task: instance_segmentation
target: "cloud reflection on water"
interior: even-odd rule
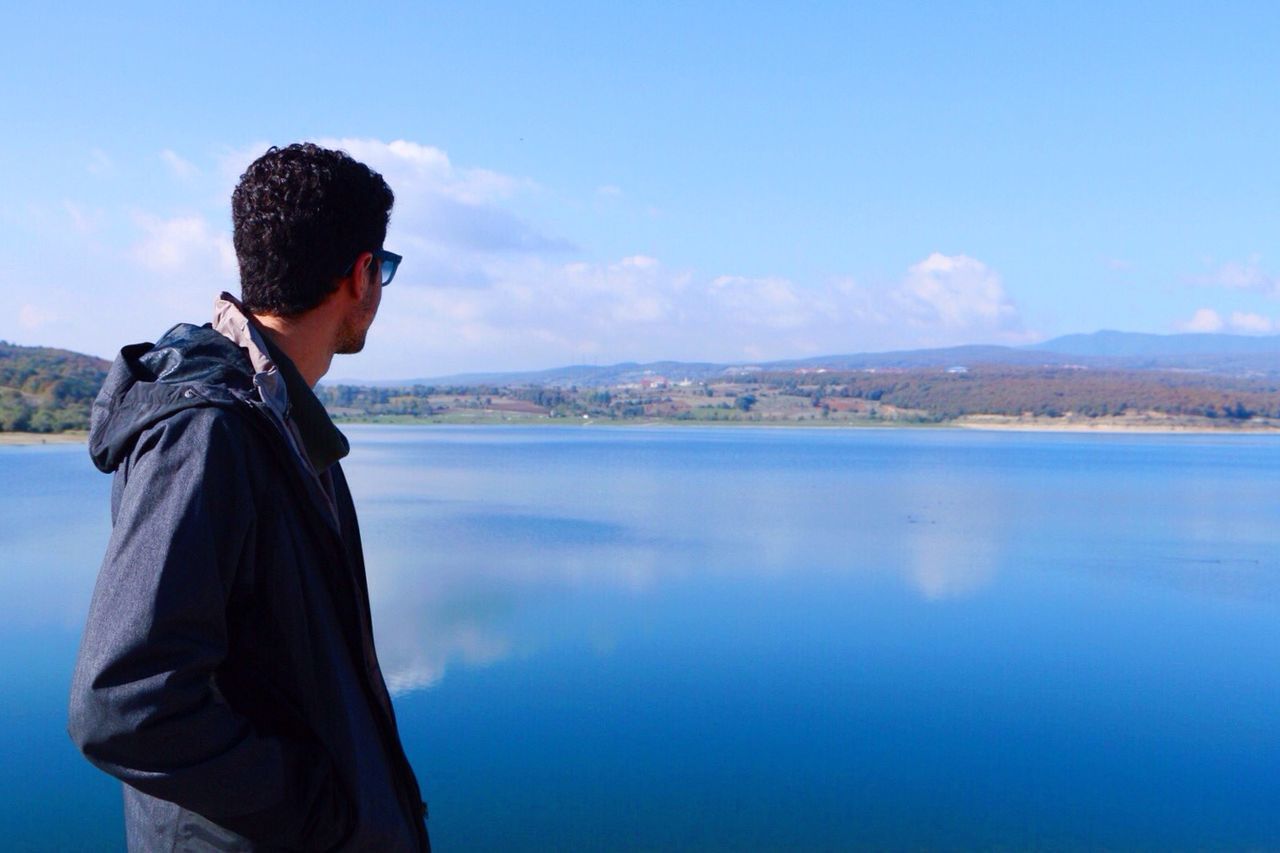
[[[929,507],[923,514],[908,516],[903,541],[905,563],[903,571],[910,584],[928,601],[959,598],[976,593],[994,580],[1001,554],[1003,510],[995,493],[983,490],[978,481],[958,494],[931,487],[925,488],[915,502]]]
[[[548,431],[546,445],[495,439],[491,432],[469,446],[450,435],[441,442],[391,444],[385,439],[360,447],[346,465],[361,512],[381,659],[390,684],[398,692],[433,686],[453,664],[484,667],[512,656],[529,655],[549,643],[574,642],[606,651],[616,640],[595,626],[557,617],[562,602],[587,595],[602,609],[619,602],[632,609],[688,580],[724,581],[859,575],[869,579],[901,577],[926,601],[951,600],[975,593],[994,578],[1000,553],[1000,501],[978,483],[937,482],[936,470],[903,468],[872,483],[862,472],[839,471],[813,460],[717,458],[720,451],[685,447],[666,453],[616,442],[601,448],[583,436],[580,447],[562,448],[562,435]]]
[[[1098,584],[1147,584],[1189,596],[1280,602],[1280,572],[1275,571],[1273,478],[1257,474],[1273,465],[1271,445],[1254,439],[990,437],[941,433],[714,430],[636,430],[353,427],[355,452],[345,464],[361,512],[379,644],[389,682],[400,692],[437,684],[451,666],[480,667],[571,643],[607,655],[652,615],[683,605],[692,586],[701,583],[715,595],[747,587],[784,597],[805,583],[819,596],[912,591],[919,607],[969,606],[1004,577],[1031,571],[1091,575]],[[108,533],[108,479],[90,468],[81,447],[11,448],[0,454],[0,553],[0,617],[10,629],[52,626],[78,632]]]
[[[370,533],[366,547],[381,659],[393,693],[435,685],[452,662],[481,667],[514,655],[527,654],[563,628],[545,621],[558,602],[577,590],[638,595],[653,586],[660,573],[659,555],[669,544],[640,538],[622,527],[595,521],[513,511],[508,506],[436,505],[430,514],[383,513],[373,507],[371,524],[382,539]]]

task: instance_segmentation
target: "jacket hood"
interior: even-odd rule
[[[94,464],[103,472],[113,472],[131,451],[141,433],[167,417],[188,408],[213,405],[230,406],[254,396],[254,369],[246,351],[209,325],[178,324],[153,343],[141,343],[122,348],[92,406],[89,449]]]
[[[106,474],[114,471],[132,450],[139,434],[174,413],[197,406],[234,406],[238,402],[260,402],[270,418],[283,425],[290,404],[285,381],[272,358],[265,338],[252,322],[244,305],[224,291],[214,303],[214,323],[202,325],[176,324],[156,343],[142,343],[123,348],[114,362],[91,410],[89,450],[95,465]],[[291,447],[302,457],[301,445],[289,429],[284,430]]]

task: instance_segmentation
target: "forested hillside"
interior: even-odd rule
[[[923,413],[939,421],[980,414],[1020,416],[1059,417],[1070,414],[1094,418],[1137,412],[1154,412],[1171,416],[1242,420],[1253,418],[1280,419],[1280,379],[1173,371],[1133,371],[987,366],[947,371],[828,372],[815,375],[760,374],[735,380],[740,384],[758,386],[784,394],[808,396],[818,405],[850,398],[873,401]]]
[[[105,378],[109,363],[105,360],[61,349],[19,346],[0,341],[0,431],[26,431],[48,433],[87,428],[91,403]]]

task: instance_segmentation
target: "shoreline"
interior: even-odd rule
[[[69,431],[58,433],[42,433],[11,431],[0,431],[0,446],[29,446],[36,445],[86,443],[88,438],[88,431]]]
[[[961,429],[1013,432],[1104,433],[1129,434],[1259,435],[1280,434],[1280,425],[1270,423],[1230,425],[1213,425],[1201,422],[1179,422],[1172,419],[1166,422],[1137,419],[1093,419],[1089,420],[1045,419],[1027,419],[1005,416],[978,415],[962,417],[948,424]]]
[[[464,420],[401,420],[357,419],[337,421],[339,428],[346,425],[431,426],[568,426],[626,428],[632,427],[719,428],[811,429],[832,430],[899,429],[903,430],[938,429],[1003,432],[1036,432],[1130,434],[1259,435],[1280,435],[1280,424],[1216,425],[1193,422],[1166,422],[1122,419],[1083,421],[1059,419],[1027,419],[1014,417],[977,415],[941,422],[928,422],[880,420],[835,421],[739,420],[708,421],[661,418],[616,420],[612,419],[538,418],[518,419],[496,418],[479,418]]]
[[[693,421],[670,419],[634,419],[628,420],[552,418],[477,418],[473,420],[416,420],[390,421],[375,419],[344,419],[335,422],[340,428],[344,426],[565,426],[626,428],[631,427],[718,428],[817,429],[823,430],[902,429],[953,429],[975,431],[1043,433],[1161,435],[1280,435],[1280,424],[1242,425],[1211,425],[1199,423],[1156,423],[1131,420],[1088,421],[1039,419],[978,415],[942,422],[850,421],[846,422],[750,421]],[[0,431],[0,447],[20,447],[87,443],[88,431],[70,431],[59,433],[44,433]]]

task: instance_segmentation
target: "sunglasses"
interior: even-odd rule
[[[392,252],[380,249],[370,252],[379,265],[381,286],[385,287],[390,284],[402,260],[402,256]],[[343,277],[351,275],[355,267],[354,260],[344,273]]]

